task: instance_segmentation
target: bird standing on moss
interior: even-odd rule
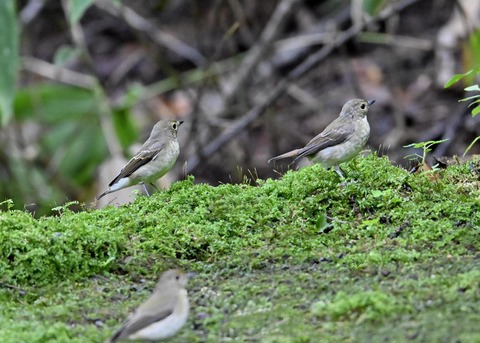
[[[110,182],[108,190],[97,197],[97,200],[108,194],[133,185],[142,184],[148,196],[148,193],[144,183],[148,183],[155,187],[152,182],[165,175],[170,170],[171,170],[177,159],[179,154],[179,145],[177,139],[177,132],[179,127],[184,121],[160,120],[153,128],[149,138],[142,146],[136,155],[125,165],[117,176]]]
[[[188,281],[193,275],[193,273],[186,274],[178,270],[168,270],[162,274],[150,298],[140,305],[137,310],[130,315],[123,324],[121,328],[112,335],[105,343],[113,343],[125,340],[146,340],[150,341],[167,339],[173,336],[183,327],[187,320],[189,312],[189,302],[186,287]]]
[[[338,164],[352,160],[364,147],[368,140],[370,133],[370,128],[367,119],[368,108],[376,101],[374,100],[369,101],[362,99],[351,99],[344,105],[338,118],[328,125],[323,132],[312,139],[305,147],[291,151],[275,157],[271,158],[268,162],[290,157],[295,157],[294,161],[302,157],[308,157],[313,163],[318,163],[327,168],[334,166],[336,172],[343,180],[344,177]]]

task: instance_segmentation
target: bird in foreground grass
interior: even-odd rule
[[[294,161],[300,158],[305,157],[309,158],[313,163],[318,163],[327,168],[333,167],[339,176],[344,179],[338,164],[349,161],[359,154],[367,142],[370,134],[370,128],[367,119],[368,108],[376,101],[374,100],[369,101],[362,99],[353,99],[344,104],[338,118],[332,122],[319,134],[310,141],[305,147],[293,150],[278,156],[271,158],[268,162],[274,161],[290,157],[295,157]]]
[[[179,154],[179,145],[177,139],[177,132],[179,127],[184,121],[165,120],[161,120],[154,126],[148,139],[142,146],[136,155],[125,165],[117,176],[110,182],[108,190],[97,197],[97,200],[108,194],[133,185],[142,184],[147,194],[149,194],[144,183],[148,183],[154,187],[153,182],[164,175],[171,170],[177,159]]]
[[[113,343],[126,340],[143,340],[147,341],[164,340],[173,336],[183,327],[187,320],[189,312],[189,302],[186,287],[188,281],[193,275],[193,273],[186,274],[178,270],[168,270],[162,274],[151,296],[134,312],[128,317],[119,330],[114,333],[105,343]]]

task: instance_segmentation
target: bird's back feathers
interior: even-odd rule
[[[160,153],[165,146],[165,142],[162,142],[161,144],[148,150],[142,150],[130,160],[116,177],[110,182],[109,186],[113,185],[123,178],[128,177],[138,169],[152,160]]]

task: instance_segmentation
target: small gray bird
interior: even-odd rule
[[[164,175],[171,170],[177,159],[179,154],[179,145],[177,139],[177,134],[178,128],[184,121],[160,120],[153,128],[149,138],[142,146],[136,155],[127,163],[116,177],[110,182],[108,190],[97,197],[97,200],[108,194],[133,185],[142,184],[147,194],[149,194],[144,184],[149,182],[154,188],[153,182]]]
[[[308,157],[313,163],[318,163],[327,168],[334,166],[335,170],[340,177],[344,179],[340,169],[339,164],[353,159],[364,147],[368,140],[370,132],[370,128],[367,119],[368,108],[376,101],[374,100],[369,101],[362,99],[353,99],[345,103],[338,118],[328,125],[323,132],[312,139],[305,147],[288,152],[270,159],[269,162],[289,157],[295,157],[294,161],[302,157]]]
[[[189,312],[189,302],[186,289],[185,288],[189,279],[193,276],[193,273],[186,274],[178,270],[168,270],[162,274],[150,298],[140,305],[137,310],[130,315],[123,324],[121,328],[112,335],[105,343],[112,343],[124,340],[161,340],[169,338],[173,336],[183,327],[187,320]]]

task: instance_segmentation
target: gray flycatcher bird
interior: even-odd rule
[[[186,287],[188,281],[193,275],[193,273],[186,274],[178,270],[168,270],[162,274],[151,296],[142,304],[128,317],[119,330],[114,333],[105,343],[113,343],[126,340],[145,340],[150,341],[167,339],[175,335],[185,324],[188,318],[189,312],[189,302]]]
[[[155,124],[148,139],[142,146],[135,156],[125,165],[117,176],[110,182],[108,190],[97,197],[97,200],[108,194],[133,185],[142,184],[147,194],[149,195],[144,183],[150,183],[154,188],[153,182],[167,173],[174,166],[179,154],[179,145],[177,139],[177,132],[179,127],[184,121],[162,120]]]
[[[334,166],[335,170],[340,177],[344,178],[338,164],[349,161],[359,154],[367,142],[370,134],[370,128],[367,119],[368,108],[376,101],[374,100],[369,101],[362,99],[353,99],[345,103],[338,117],[332,122],[319,134],[315,137],[302,148],[293,150],[278,156],[271,158],[268,162],[290,157],[295,157],[294,161],[300,158],[305,157],[309,158],[313,163],[318,163],[327,168]]]

